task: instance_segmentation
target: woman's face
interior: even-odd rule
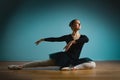
[[[81,26],[80,25],[80,21],[78,20],[76,20],[71,27],[73,31],[74,30],[75,31],[80,30]]]

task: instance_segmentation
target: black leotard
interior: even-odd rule
[[[55,53],[50,54],[50,58],[54,60],[55,60],[56,65],[59,66],[63,66],[76,65],[84,62],[93,61],[89,58],[83,58],[79,59],[82,48],[85,42],[86,44],[89,40],[87,36],[85,35],[81,35],[79,39],[77,39],[75,44],[72,45],[68,51],[63,51]],[[55,42],[60,42],[65,41],[68,45],[69,42],[73,40],[73,38],[71,34],[67,34],[69,35],[65,35],[60,37],[52,37],[43,39],[46,41]]]

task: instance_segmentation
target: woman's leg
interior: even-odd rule
[[[50,60],[52,59],[48,60],[42,61],[37,61],[26,63],[22,65],[24,67],[22,68],[35,67],[42,67],[51,66],[55,66],[55,64],[54,60]]]
[[[80,64],[77,65],[72,67],[64,67],[60,70],[77,70],[88,69],[92,69],[96,67],[96,63],[92,61],[88,62],[87,62]]]
[[[79,64],[73,67],[75,69],[92,69],[96,67],[96,63],[92,61],[88,62],[87,62],[80,64]]]
[[[37,67],[41,67],[50,66],[55,66],[55,64],[54,60],[53,60],[49,59],[51,60],[42,61],[38,61],[30,62],[20,65],[10,65],[9,64],[8,69],[15,70],[19,70],[23,68]]]

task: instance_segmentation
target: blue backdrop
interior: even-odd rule
[[[53,37],[58,37],[66,34],[70,34],[71,30],[68,25],[71,20],[76,18],[80,20],[81,22],[82,27],[80,31],[81,34],[84,34],[88,36],[90,40],[84,46],[80,57],[89,57],[95,60],[120,60],[120,39],[119,24],[118,24],[120,20],[118,4],[116,1],[112,2],[109,0],[100,0],[102,1],[96,0],[39,0],[26,0],[19,2],[19,5],[15,6],[13,10],[8,13],[9,14],[7,20],[4,21],[4,25],[2,25],[1,32],[0,31],[1,36],[0,49],[1,47],[0,54],[0,60],[3,61],[24,61],[41,60],[45,60],[49,58],[49,54],[63,50],[64,45],[65,47],[65,42],[53,42],[55,43],[48,42],[44,42],[37,46],[33,43],[36,41],[40,39],[40,38]]]

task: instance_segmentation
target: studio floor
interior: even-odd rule
[[[7,67],[8,65],[13,64],[21,64],[26,62],[0,62],[0,80],[120,80],[120,61],[96,61],[97,67],[95,69],[89,70],[82,70],[66,71],[60,71],[59,72],[58,67],[49,67],[41,68],[43,67],[32,68],[28,68],[21,70],[8,70]]]

